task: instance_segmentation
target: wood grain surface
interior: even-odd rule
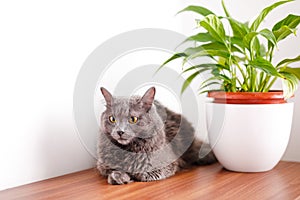
[[[153,199],[157,200],[162,199],[178,199],[182,200],[193,199],[251,199],[265,200],[263,199],[281,200],[300,199],[300,163],[284,162],[280,162],[274,169],[268,172],[256,173],[241,173],[231,172],[224,169],[218,164],[198,167],[187,171],[183,171],[168,179],[154,182],[137,182],[126,185],[108,185],[106,180],[98,175],[95,169],[91,169],[35,183],[2,191],[0,191],[0,200],[15,199],[26,199],[30,200],[41,199],[81,199],[85,200],[96,199],[107,199],[111,200],[128,199],[139,199],[144,200],[149,199]]]

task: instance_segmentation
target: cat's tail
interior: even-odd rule
[[[200,148],[198,152],[198,158],[194,163],[194,164],[199,165],[207,165],[212,164],[218,162],[218,161],[213,152],[209,144],[200,142],[201,144]]]
[[[189,148],[183,155],[181,158],[182,158],[184,162],[181,165],[181,167],[185,168],[186,166],[193,165],[206,165],[215,163],[217,160],[214,154],[211,149],[210,145],[201,141],[202,140],[195,139],[192,144]]]

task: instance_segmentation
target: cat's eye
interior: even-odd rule
[[[129,121],[132,125],[133,124],[137,123],[138,119],[137,117],[133,116],[132,115],[129,119]]]
[[[116,119],[112,116],[109,116],[109,121],[112,123],[116,123]]]

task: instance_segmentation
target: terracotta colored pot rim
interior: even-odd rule
[[[274,91],[264,92],[232,92],[216,91],[212,91],[208,92],[208,97],[213,98],[213,102],[215,103],[232,104],[277,104],[284,103],[288,102],[284,99],[283,92],[284,91],[276,90],[272,90]]]

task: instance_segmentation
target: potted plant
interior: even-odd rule
[[[219,16],[203,6],[188,6],[179,12],[191,11],[199,14],[202,18],[196,21],[199,33],[189,37],[184,42],[194,42],[183,51],[175,54],[163,63],[161,67],[178,58],[183,58],[183,73],[189,73],[182,87],[182,93],[195,78],[201,75],[207,77],[200,85],[199,92],[208,92],[208,97],[212,98],[214,102],[208,102],[206,106],[209,139],[213,150],[220,163],[229,170],[245,172],[257,172],[270,170],[279,162],[288,144],[293,114],[293,104],[286,102],[288,98],[292,97],[297,87],[300,76],[300,68],[293,68],[289,65],[300,60],[300,56],[284,59],[278,63],[274,63],[273,56],[279,42],[296,33],[296,29],[300,22],[300,16],[290,14],[280,20],[271,28],[260,28],[261,23],[270,12],[277,7],[294,0],[284,0],[275,3],[263,9],[254,21],[243,23],[233,18],[229,13],[222,0],[222,7],[226,16]],[[188,62],[203,57],[210,57],[210,62],[186,66]],[[277,79],[282,80],[283,90],[278,92],[270,90]],[[231,28],[225,27],[226,23]]]

